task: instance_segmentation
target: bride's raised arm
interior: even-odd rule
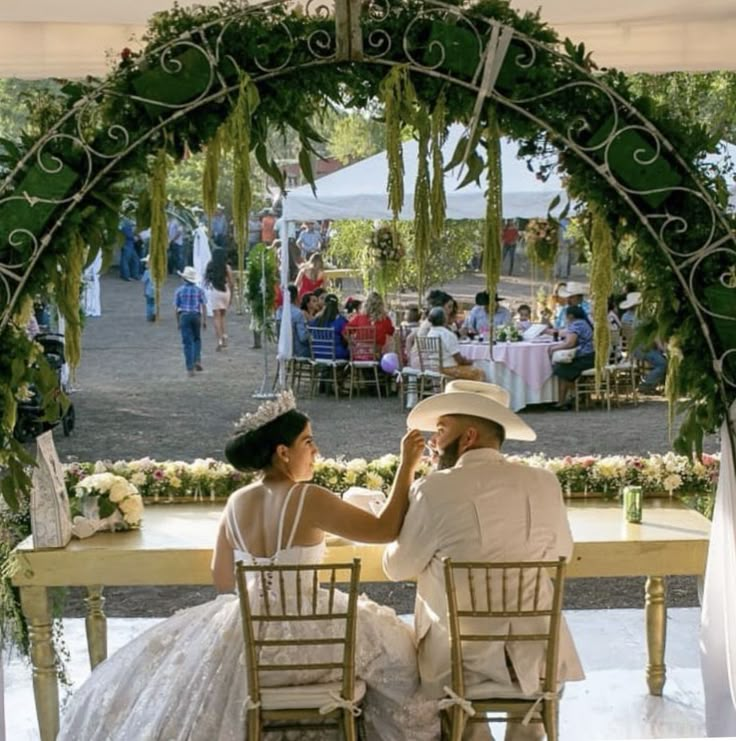
[[[380,514],[376,515],[345,502],[328,490],[312,484],[308,490],[302,520],[310,526],[355,541],[367,543],[381,543],[393,541],[399,534],[408,506],[408,494],[417,468],[420,462],[424,446],[423,434],[416,430],[409,430],[402,439],[400,461],[388,499]]]

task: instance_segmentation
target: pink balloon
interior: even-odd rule
[[[389,374],[395,373],[399,368],[399,359],[397,353],[391,352],[383,355],[380,362],[383,371]]]

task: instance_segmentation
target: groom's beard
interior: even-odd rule
[[[459,436],[451,443],[450,443],[440,451],[437,464],[437,470],[442,470],[454,467],[460,457],[459,452]]]

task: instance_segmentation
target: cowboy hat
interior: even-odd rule
[[[455,380],[448,383],[444,392],[422,400],[412,409],[407,419],[407,427],[427,431],[435,431],[438,419],[445,415],[467,415],[488,419],[502,426],[508,439],[527,441],[536,441],[536,434],[519,416],[509,409],[509,395],[506,390],[494,384],[467,380]]]
[[[570,281],[560,287],[557,294],[561,298],[568,298],[577,295],[587,295],[589,291],[588,286],[582,283],[574,281]]]
[[[191,266],[186,266],[184,270],[178,272],[178,275],[188,282],[192,283],[196,283],[199,277],[197,271]]]
[[[626,296],[625,300],[620,303],[619,307],[624,310],[632,308],[640,304],[642,300],[642,296],[640,292],[629,292]]]

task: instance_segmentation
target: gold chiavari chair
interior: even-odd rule
[[[447,381],[451,379],[442,372],[443,365],[442,348],[441,340],[437,337],[423,337],[417,336],[415,340],[419,359],[421,372],[419,388],[419,399],[442,391]]]
[[[257,741],[269,730],[338,728],[347,741],[358,739],[358,722],[366,687],[364,681],[356,679],[355,650],[357,602],[361,561],[355,558],[352,563],[324,565],[249,565],[238,561],[236,571],[243,627],[248,694],[246,701],[247,739]],[[337,583],[345,581],[349,584],[346,608],[342,599],[336,601]]]
[[[443,718],[443,738],[460,741],[467,722],[543,722],[548,741],[557,741],[559,702],[562,688],[558,686],[558,650],[565,571],[565,560],[506,563],[460,562],[443,558],[447,598],[451,651],[451,696],[440,701]],[[477,651],[480,643],[500,645],[500,650],[504,652],[513,644],[530,646],[532,642],[544,652],[544,675],[536,692],[525,695],[516,681],[511,685],[489,681],[468,685],[464,671],[464,648],[468,643]]]

